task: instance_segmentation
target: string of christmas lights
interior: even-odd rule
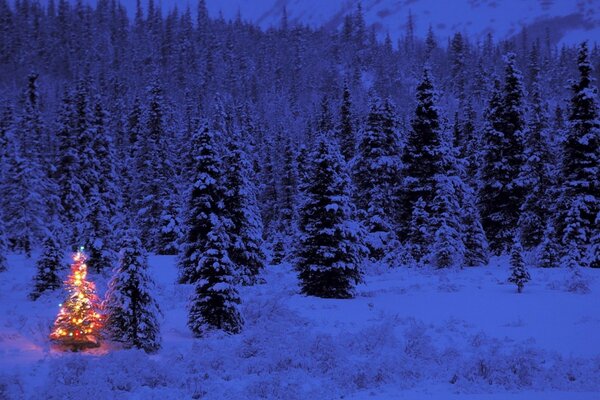
[[[68,299],[64,303],[59,304],[60,310],[54,323],[54,327],[50,337],[54,342],[77,350],[84,348],[100,346],[100,331],[102,327],[103,317],[101,313],[100,302],[96,292],[94,283],[86,280],[87,274],[86,256],[82,247],[73,256],[73,262],[71,266],[71,273],[65,284],[69,293]]]

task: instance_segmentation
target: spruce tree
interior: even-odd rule
[[[194,283],[199,279],[198,262],[207,245],[207,237],[214,225],[213,220],[223,212],[223,200],[225,196],[221,180],[221,161],[219,157],[215,135],[205,121],[192,136],[191,145],[191,154],[194,160],[194,181],[188,197],[184,226],[186,230],[182,244],[179,261],[180,272],[179,283]]]
[[[366,211],[367,218],[366,225],[370,234],[367,242],[373,258],[381,260],[387,248],[395,239],[395,218],[398,201],[398,194],[400,189],[401,153],[395,113],[389,100],[383,103],[377,98],[372,98],[366,126],[362,134],[354,166],[354,178],[356,185],[356,202],[359,208]]]
[[[355,284],[361,282],[361,251],[359,226],[353,219],[353,214],[349,196],[349,179],[344,169],[344,162],[337,147],[329,142],[327,138],[323,138],[318,144],[311,170],[310,177],[304,190],[304,202],[300,211],[300,224],[301,236],[296,266],[301,283],[301,293],[308,295],[329,298],[348,298],[353,296]]]
[[[563,245],[568,246],[564,237],[572,237],[571,232],[574,224],[581,230],[580,237],[581,244],[574,244],[575,248],[588,244],[598,226],[593,224],[600,206],[600,122],[598,115],[598,109],[597,90],[593,83],[592,75],[593,71],[589,58],[587,45],[584,41],[580,46],[578,56],[578,67],[581,79],[572,86],[573,94],[571,100],[567,134],[563,144],[563,159],[561,175],[563,183],[558,208],[556,223],[558,236],[563,238]],[[573,206],[579,207],[579,221],[573,221]],[[570,251],[568,247],[564,250]]]
[[[426,205],[431,206],[435,195],[435,176],[442,173],[442,156],[441,152],[442,132],[439,111],[436,104],[437,95],[433,85],[429,67],[425,67],[421,81],[418,85],[416,94],[417,104],[403,155],[403,192],[401,208],[402,213],[400,217],[400,221],[409,221],[416,202],[420,197]],[[404,226],[402,231],[407,232],[408,227]]]
[[[463,183],[461,187],[460,196],[459,200],[461,204],[462,215],[461,219],[462,223],[464,250],[464,266],[479,266],[486,265],[489,261],[489,244],[484,230],[481,223],[480,214],[476,204],[476,198],[474,192],[468,185]]]
[[[226,216],[231,220],[231,227],[229,234],[231,246],[228,250],[229,255],[239,274],[240,280],[245,284],[256,284],[259,272],[264,268],[265,258],[263,251],[262,228],[262,223],[256,197],[256,189],[251,173],[251,166],[246,153],[240,146],[239,142],[240,138],[235,135],[230,144],[230,153],[226,162],[228,168],[225,172],[226,188],[224,204]]]
[[[3,185],[2,197],[5,201],[3,215],[6,220],[6,230],[10,248],[17,251],[21,251],[30,256],[35,244],[43,235],[45,225],[42,217],[45,213],[45,205],[43,197],[44,187],[44,181],[39,179],[39,170],[33,170],[40,164],[30,162],[22,156],[18,148],[13,147],[8,162],[10,172],[7,176]]]
[[[521,240],[525,248],[535,247],[542,241],[544,234],[544,223],[550,216],[552,201],[552,195],[551,191],[554,185],[553,168],[553,158],[549,149],[548,120],[545,104],[543,102],[539,83],[537,76],[532,85],[532,106],[528,134],[525,140],[525,151],[524,155],[525,161],[519,177],[520,183],[525,189],[526,195],[520,211],[519,226]]]
[[[509,282],[514,283],[517,287],[517,292],[521,293],[525,284],[531,280],[530,276],[527,270],[522,254],[523,250],[521,245],[518,239],[515,239],[514,243],[511,250],[510,264],[511,270],[511,275],[509,278]]]
[[[227,249],[230,245],[230,238],[227,232],[231,229],[230,222],[220,216],[213,216],[213,226],[207,235],[204,250],[197,258],[197,281],[194,295],[191,300],[189,310],[188,325],[196,337],[202,337],[212,330],[222,330],[227,333],[233,334],[241,332],[243,321],[239,309],[240,299],[235,284],[235,266],[229,257]]]
[[[115,167],[116,161],[113,148],[112,138],[107,130],[105,111],[97,98],[90,129],[90,136],[91,142],[80,161],[87,172],[88,180],[87,212],[84,218],[85,229],[83,233],[86,237],[85,244],[90,256],[88,266],[99,272],[105,269],[111,269],[115,260],[115,230],[122,224],[117,219],[117,211],[119,207],[119,195],[117,187],[117,179]]]
[[[126,348],[136,347],[150,353],[158,350],[161,346],[160,321],[161,312],[158,304],[153,297],[154,283],[148,271],[147,255],[145,250],[134,232],[127,232],[120,250],[118,265],[109,284],[104,307],[107,316],[105,326],[112,340],[123,343]]]
[[[171,235],[161,237],[162,223],[168,224],[172,223],[172,218],[176,218],[176,214],[165,217],[167,211],[163,207],[164,201],[175,193],[175,182],[177,178],[168,147],[169,132],[166,125],[167,112],[162,88],[155,76],[148,88],[149,102],[144,117],[144,134],[142,139],[138,141],[136,156],[138,164],[139,177],[138,212],[137,218],[141,233],[141,239],[149,250],[161,252],[171,245]]]
[[[81,120],[77,118],[76,111],[81,111],[75,101],[75,95],[67,90],[63,96],[56,124],[57,128],[56,134],[58,141],[58,157],[55,174],[54,174],[61,206],[61,222],[63,227],[72,227],[66,233],[61,235],[61,239],[67,244],[72,245],[79,243],[81,239],[78,234],[77,226],[82,219],[84,204],[82,189],[80,184],[79,157],[79,144],[76,131],[77,124]]]
[[[584,266],[586,261],[585,253],[586,253],[589,232],[586,225],[585,217],[589,212],[588,203],[583,196],[578,196],[572,199],[569,209],[564,222],[561,241],[562,247],[562,253],[561,264],[568,266]]]
[[[49,235],[44,239],[43,246],[43,251],[36,264],[37,268],[37,272],[35,278],[35,286],[29,297],[33,300],[37,300],[41,296],[43,292],[55,290],[62,286],[62,282],[56,272],[61,268],[63,256],[56,240],[53,235]]]
[[[464,260],[465,250],[463,239],[460,204],[457,195],[453,178],[446,175],[437,175],[435,178],[435,195],[432,206],[432,217],[429,219],[432,226],[428,229],[433,233],[433,241],[429,250],[429,261],[431,265],[437,268],[443,268],[461,266]]]
[[[482,217],[482,224],[490,242],[490,249],[496,253],[507,250],[513,238],[513,232],[518,222],[520,208],[523,202],[524,191],[518,179],[523,163],[523,139],[526,127],[524,117],[524,92],[521,75],[516,66],[516,62],[514,53],[509,53],[505,58],[505,81],[503,89],[497,81],[485,116],[485,124],[483,136],[483,164],[481,168],[481,185],[479,191],[479,198]]]

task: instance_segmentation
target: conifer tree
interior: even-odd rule
[[[301,283],[301,292],[307,295],[330,298],[348,298],[353,296],[355,284],[361,282],[361,256],[360,231],[359,226],[353,219],[349,195],[349,179],[344,169],[344,162],[337,148],[323,137],[318,145],[311,170],[310,177],[304,190],[305,201],[300,210],[300,223],[301,235],[296,266]]]
[[[33,300],[37,300],[41,296],[43,292],[55,290],[62,286],[62,282],[57,274],[57,270],[61,268],[63,255],[56,240],[53,235],[48,235],[44,240],[42,253],[36,264],[37,268],[37,272],[35,278],[35,286],[29,297]]]
[[[43,235],[45,225],[42,217],[45,212],[45,205],[42,196],[44,189],[44,181],[39,179],[39,172],[32,169],[40,164],[30,162],[21,156],[20,151],[13,147],[8,162],[10,171],[5,180],[3,187],[2,199],[7,199],[8,203],[4,205],[3,215],[6,220],[7,237],[11,248],[17,251],[21,251],[30,256],[35,244]]]
[[[468,185],[463,183],[461,187],[459,200],[461,204],[462,215],[461,219],[462,223],[464,250],[464,262],[465,266],[479,266],[486,265],[489,261],[489,247],[487,238],[484,230],[481,224],[480,214],[476,204],[476,197],[472,190]]]
[[[264,266],[265,258],[263,251],[262,228],[262,223],[256,197],[256,190],[251,173],[252,169],[246,154],[238,142],[240,138],[235,135],[230,144],[230,153],[226,163],[229,168],[225,171],[226,189],[224,202],[226,215],[231,221],[229,235],[231,246],[228,250],[230,258],[237,270],[241,281],[245,284],[253,284],[257,282],[257,276]]]
[[[202,337],[212,330],[218,329],[233,334],[238,333],[242,330],[243,321],[239,309],[240,299],[235,284],[235,266],[229,257],[227,249],[231,239],[227,233],[230,223],[220,216],[214,216],[212,228],[207,235],[204,250],[197,260],[197,281],[194,295],[190,302],[188,324],[195,336]]]
[[[452,181],[452,178],[446,175],[439,175],[435,177],[436,188],[432,208],[432,216],[430,219],[431,226],[430,231],[433,232],[433,240],[430,250],[430,258],[429,262],[436,268],[443,268],[461,266],[464,260],[465,251],[462,231],[460,205],[456,194],[455,185]]]
[[[105,326],[112,340],[123,343],[126,348],[136,347],[150,353],[158,350],[161,346],[160,321],[161,312],[158,304],[153,296],[154,283],[148,271],[147,253],[134,232],[128,232],[125,237],[119,253],[118,265],[110,282],[103,308],[107,315]]]
[[[192,188],[188,196],[185,218],[185,232],[179,259],[180,275],[179,279],[180,283],[195,283],[199,278],[198,261],[206,247],[208,234],[213,228],[213,220],[223,212],[223,200],[225,196],[225,190],[222,186],[221,177],[221,162],[219,157],[215,135],[205,121],[193,135],[191,143],[191,154],[194,159],[194,179]]]
[[[523,202],[524,191],[518,179],[523,163],[523,138],[526,127],[524,117],[524,92],[521,75],[516,66],[516,62],[514,53],[509,53],[505,58],[505,81],[503,89],[496,81],[485,117],[485,124],[483,136],[483,163],[481,169],[481,185],[479,191],[479,198],[482,217],[482,224],[490,241],[491,250],[498,253],[508,249],[512,240],[514,229],[517,225],[520,208]]]
[[[431,206],[435,195],[435,176],[442,173],[442,156],[441,152],[442,131],[439,112],[436,103],[437,95],[434,88],[429,67],[425,67],[422,79],[417,87],[417,105],[403,155],[403,194],[401,208],[402,214],[400,218],[403,221],[409,221],[416,201],[421,198],[427,206]],[[406,225],[402,231],[407,232]]]
[[[176,176],[168,149],[167,143],[169,135],[166,124],[166,107],[162,88],[155,77],[148,88],[149,96],[149,102],[144,119],[144,134],[142,140],[138,140],[137,158],[140,177],[138,201],[138,213],[137,218],[141,233],[141,239],[149,250],[163,252],[164,248],[169,246],[171,237],[167,235],[164,242],[159,241],[163,226],[161,222],[170,224],[177,215],[164,216],[167,211],[163,207],[163,202],[173,194],[175,190],[174,183]]]
[[[561,240],[562,248],[562,253],[561,264],[568,266],[584,266],[586,259],[585,255],[589,232],[586,228],[585,217],[589,212],[588,204],[586,200],[583,196],[578,196],[573,198],[564,222],[564,227]]]
[[[367,228],[370,234],[367,242],[373,258],[379,259],[384,255],[387,245],[394,242],[395,236],[394,218],[396,213],[400,184],[399,179],[401,168],[401,152],[394,110],[389,100],[383,103],[377,98],[372,98],[367,123],[360,142],[354,166],[354,174],[356,186],[356,202],[359,208],[366,211],[367,217]]]
[[[523,250],[521,245],[518,239],[515,239],[514,243],[511,250],[510,264],[511,270],[511,275],[509,278],[509,282],[514,283],[517,287],[517,292],[521,293],[525,284],[531,280],[530,276],[527,270],[522,254]]]
[[[61,222],[63,227],[69,226],[76,228],[82,218],[84,203],[82,189],[79,180],[79,151],[80,147],[76,134],[77,123],[81,123],[81,119],[77,118],[76,111],[80,109],[76,106],[74,93],[66,91],[62,98],[61,105],[57,120],[58,155],[55,178],[61,205]],[[70,229],[71,235],[67,234],[61,235],[61,239],[66,243],[70,245],[77,243],[82,239],[79,237],[77,229]]]
[[[112,267],[116,254],[114,242],[115,229],[121,225],[116,219],[119,199],[115,166],[116,160],[114,154],[112,139],[107,130],[105,112],[98,99],[94,107],[94,112],[89,133],[90,142],[81,160],[83,168],[87,171],[87,185],[89,185],[87,200],[87,212],[84,219],[85,227],[84,234],[86,238],[85,245],[91,255],[87,265],[99,272]]]
[[[544,223],[550,216],[552,200],[551,190],[554,185],[552,173],[552,164],[553,160],[548,145],[549,141],[548,128],[548,119],[542,97],[537,76],[532,85],[532,109],[527,137],[525,141],[525,151],[524,155],[525,161],[519,177],[520,183],[525,189],[526,195],[520,211],[519,225],[521,240],[525,248],[529,248],[539,245],[544,235]]]
[[[581,231],[577,236],[582,243],[572,245],[578,248],[588,243],[597,227],[594,223],[600,204],[600,121],[598,117],[598,109],[597,90],[593,83],[592,75],[593,71],[589,58],[587,45],[584,41],[580,46],[578,56],[579,81],[572,86],[573,94],[571,101],[567,134],[563,143],[562,184],[562,191],[560,196],[556,221],[558,235],[563,238],[563,245],[568,246],[565,242],[565,237],[572,237],[573,224]],[[575,205],[579,210],[579,221],[573,221]]]

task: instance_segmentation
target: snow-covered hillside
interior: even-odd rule
[[[286,7],[289,21],[316,26],[341,27],[344,15],[355,10],[359,2],[362,4],[366,20],[369,24],[374,24],[379,32],[384,34],[388,31],[393,38],[401,38],[405,33],[409,13],[413,15],[416,35],[424,37],[430,24],[440,38],[446,38],[458,31],[480,39],[488,32],[492,32],[497,39],[503,39],[520,33],[523,27],[527,27],[530,37],[540,36],[544,40],[547,27],[552,41],[563,41],[571,44],[582,40],[600,37],[600,1],[548,0],[389,0],[262,0],[258,1],[240,0],[206,0],[210,12],[216,16],[221,10],[225,17],[233,18],[239,10],[243,18],[257,23],[264,27],[274,26],[280,24],[283,8]]]
[[[600,317],[598,310],[600,287],[595,270],[582,269],[581,273],[590,281],[592,291],[587,294],[570,293],[563,287],[570,274],[566,269],[532,269],[532,281],[520,296],[506,280],[508,272],[504,259],[495,259],[489,267],[440,271],[400,268],[369,273],[354,300],[331,300],[299,296],[295,274],[288,266],[271,266],[264,272],[265,284],[241,289],[245,330],[234,337],[220,334],[195,340],[186,326],[186,303],[192,287],[174,284],[177,275],[172,256],[150,257],[151,272],[157,282],[156,295],[165,315],[162,325],[163,349],[151,357],[141,351],[121,350],[107,343],[99,350],[75,354],[52,350],[46,336],[65,293],[58,291],[32,302],[26,298],[34,272],[33,261],[12,255],[8,270],[0,275],[0,399],[8,399],[138,399],[466,399],[597,399],[600,392]],[[106,284],[105,279],[92,276],[103,294]]]

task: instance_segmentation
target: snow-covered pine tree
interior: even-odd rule
[[[44,240],[43,245],[43,251],[36,264],[37,268],[37,272],[34,279],[35,283],[34,289],[29,296],[31,300],[36,300],[41,296],[43,292],[55,290],[62,286],[62,282],[57,274],[57,270],[59,270],[63,261],[63,255],[57,242],[53,234],[49,234]]]
[[[437,175],[435,178],[435,195],[432,206],[432,215],[430,220],[431,225],[429,231],[433,233],[433,239],[429,251],[429,263],[436,268],[442,268],[462,266],[464,260],[465,250],[463,239],[461,215],[461,211],[458,197],[456,191],[456,185],[453,181],[454,177],[450,177],[446,175]]]
[[[6,230],[10,248],[17,251],[22,251],[29,257],[36,243],[43,236],[44,226],[45,203],[43,198],[44,182],[40,177],[39,172],[32,169],[40,164],[31,162],[21,156],[20,150],[14,145],[13,149],[10,153],[8,163],[10,171],[2,185],[2,197],[5,202],[3,209],[3,216],[6,220]]]
[[[337,147],[329,142],[329,138],[323,137],[318,144],[311,169],[310,177],[304,189],[304,202],[300,211],[300,224],[301,236],[296,265],[299,275],[302,294],[328,298],[348,298],[353,296],[355,284],[361,282],[361,253],[364,251],[360,242],[360,225],[353,220],[353,213],[349,195],[349,177],[344,169],[345,163]]]
[[[106,315],[105,327],[112,340],[123,343],[126,348],[136,347],[150,353],[158,350],[161,346],[160,321],[161,312],[158,304],[153,295],[154,283],[148,271],[148,265],[146,252],[136,234],[137,233],[129,231],[123,241],[119,254],[118,265],[110,282],[103,307]]]
[[[89,253],[88,267],[94,269],[98,272],[111,269],[116,258],[115,241],[115,229],[121,225],[117,220],[117,215],[119,196],[117,185],[118,180],[115,168],[116,161],[111,137],[107,130],[105,112],[98,98],[95,105],[90,129],[88,149],[80,159],[83,167],[87,174],[87,183],[89,187],[87,193],[87,211],[84,219],[86,228],[82,233],[85,238],[85,246]]]
[[[161,252],[171,245],[171,231],[160,240],[163,226],[161,223],[170,224],[177,215],[164,216],[167,211],[163,207],[164,201],[175,192],[175,182],[177,178],[168,149],[168,141],[170,134],[167,128],[166,119],[166,106],[162,89],[157,77],[153,77],[152,81],[148,88],[149,103],[144,116],[144,134],[138,142],[136,153],[139,175],[138,212],[137,219],[141,234],[141,239],[149,250]]]
[[[511,251],[510,264],[511,274],[508,280],[509,282],[514,283],[517,287],[517,292],[521,293],[525,284],[531,280],[530,276],[525,264],[523,257],[523,249],[518,238],[515,238]]]
[[[230,245],[230,238],[227,232],[231,229],[231,223],[221,216],[213,215],[213,226],[207,235],[204,250],[197,259],[197,281],[194,295],[190,303],[188,319],[188,325],[196,337],[200,337],[212,330],[221,330],[233,334],[238,333],[242,330],[243,321],[239,309],[240,299],[235,284],[235,266],[229,257],[227,249]]]
[[[416,94],[417,104],[414,117],[411,122],[411,128],[403,154],[403,191],[400,221],[410,221],[414,206],[420,197],[428,207],[432,206],[435,195],[435,176],[442,173],[443,158],[441,153],[442,130],[439,112],[436,103],[437,95],[433,85],[430,68],[426,66],[423,72],[423,77],[418,85]],[[405,225],[401,230],[406,233],[409,228]]]
[[[558,236],[563,238],[564,249],[570,252],[569,241],[565,242],[565,237],[574,237],[570,232],[574,223],[581,232],[576,235],[583,243],[572,246],[580,247],[589,243],[594,231],[599,228],[593,224],[600,206],[600,122],[598,112],[597,90],[593,83],[592,75],[593,71],[589,58],[587,45],[586,41],[579,46],[578,61],[578,67],[580,74],[580,80],[572,85],[573,95],[571,99],[569,120],[566,138],[563,142],[562,191],[559,200],[556,222],[556,229]],[[579,221],[574,221],[574,207],[578,207]]]
[[[547,222],[543,238],[537,250],[538,255],[538,259],[537,263],[539,267],[548,268],[557,267],[559,264],[560,254],[555,230],[552,222]]]
[[[75,95],[66,89],[61,102],[56,124],[56,134],[58,141],[58,158],[56,162],[55,183],[58,188],[58,194],[61,206],[61,223],[63,227],[72,227],[60,236],[61,240],[68,245],[73,245],[80,242],[78,225],[82,218],[84,203],[82,188],[79,182],[79,146],[76,129],[83,122],[87,123],[87,115],[78,117],[77,112],[89,112],[88,108],[80,109],[80,104],[75,102]]]
[[[462,225],[464,248],[464,265],[469,267],[486,265],[489,261],[489,247],[487,238],[484,230],[482,226],[479,210],[476,205],[476,197],[474,191],[466,183],[461,182],[459,197],[462,215],[461,221]]]
[[[256,197],[256,188],[252,174],[252,168],[247,155],[240,145],[240,139],[238,135],[234,135],[229,144],[229,154],[226,161],[227,169],[225,173],[226,188],[224,204],[225,208],[225,214],[231,221],[229,236],[231,246],[228,250],[229,256],[236,268],[238,276],[242,283],[250,285],[257,282],[258,274],[265,266],[265,257],[263,249],[262,231],[263,227]]]
[[[586,261],[586,251],[589,231],[586,226],[585,217],[589,212],[588,203],[583,195],[572,198],[564,223],[564,226],[561,240],[562,250],[561,264],[568,266],[584,266]]]
[[[532,108],[530,116],[528,134],[525,140],[525,151],[524,155],[525,161],[519,177],[519,183],[525,190],[525,199],[521,206],[521,214],[519,218],[519,227],[522,244],[526,248],[531,248],[539,245],[544,236],[544,223],[550,216],[552,204],[552,189],[554,185],[553,166],[554,160],[549,149],[548,120],[546,106],[543,100],[538,76],[536,76],[532,84]]]
[[[354,164],[354,179],[356,186],[355,198],[357,206],[366,212],[366,227],[369,233],[367,242],[372,258],[381,259],[395,240],[395,216],[398,202],[397,197],[400,189],[401,151],[394,109],[390,101],[383,102],[373,95],[371,102],[366,126],[362,132],[357,154]]]
[[[225,197],[225,189],[222,185],[221,178],[221,160],[218,152],[215,134],[205,121],[192,136],[191,145],[191,155],[194,159],[193,185],[188,196],[184,227],[185,231],[180,252],[179,263],[180,270],[179,283],[195,283],[199,278],[198,262],[207,245],[207,237],[214,225],[213,221],[218,215],[222,215],[223,201]]]
[[[523,162],[523,142],[524,132],[526,128],[524,116],[525,109],[524,102],[524,92],[521,74],[516,65],[516,59],[514,53],[510,53],[505,56],[505,82],[502,90],[497,80],[485,116],[485,123],[483,135],[483,152],[479,193],[479,199],[483,226],[490,242],[490,247],[493,252],[500,253],[510,247],[513,236],[513,232],[518,222],[520,208],[523,202],[524,191],[517,178],[521,170]]]

